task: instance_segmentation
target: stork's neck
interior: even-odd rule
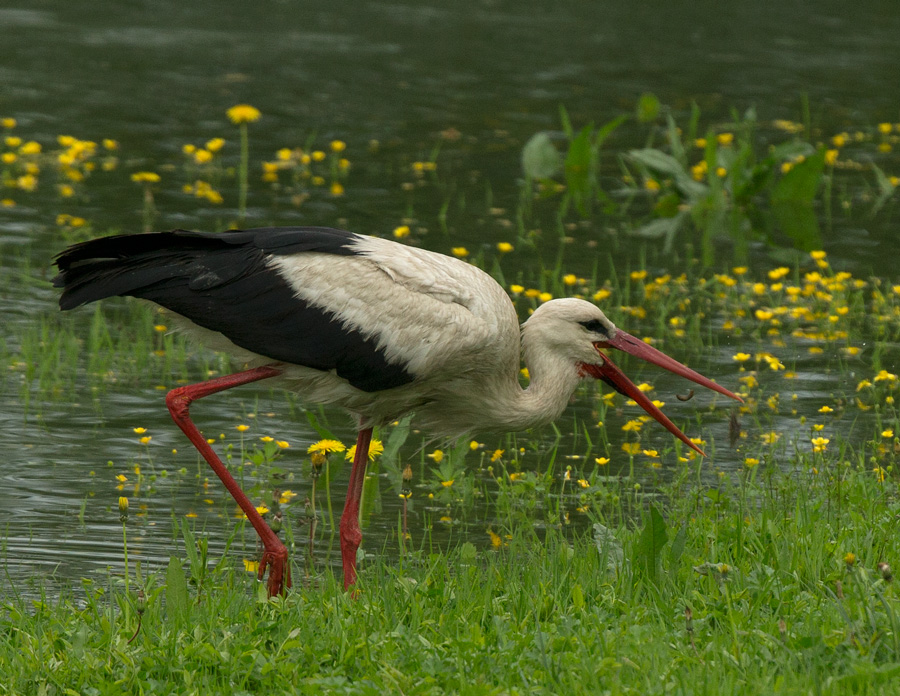
[[[504,405],[491,409],[493,418],[498,421],[495,425],[498,429],[509,430],[522,430],[548,423],[559,417],[567,406],[581,378],[576,366],[570,362],[551,352],[537,351],[526,353],[526,365],[529,371],[530,383],[524,390],[515,381],[507,383],[507,390],[501,390]]]

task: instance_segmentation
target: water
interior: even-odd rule
[[[50,257],[66,245],[54,221],[60,212],[84,216],[96,230],[140,230],[142,197],[125,172],[157,169],[168,182],[178,176],[182,145],[225,136],[229,167],[235,164],[236,131],[224,118],[224,109],[243,101],[259,107],[264,117],[250,128],[253,159],[272,158],[278,148],[343,139],[353,166],[344,198],[315,195],[298,209],[252,186],[248,219],[251,224],[323,224],[385,235],[402,222],[410,223],[424,246],[445,252],[460,244],[477,253],[512,238],[521,146],[535,130],[558,128],[558,107],[565,104],[575,124],[608,121],[650,90],[683,116],[695,100],[711,121],[755,105],[761,119],[799,118],[803,94],[823,135],[897,118],[896,46],[900,17],[889,4],[855,7],[851,18],[844,3],[820,2],[813,14],[801,3],[676,7],[597,2],[563,6],[529,2],[479,2],[456,8],[437,3],[369,3],[349,11],[323,3],[218,4],[217,10],[172,1],[136,6],[100,1],[84,7],[46,0],[0,10],[0,35],[7,57],[0,71],[0,115],[18,119],[17,133],[51,147],[58,135],[119,140],[120,168],[113,174],[96,173],[80,195],[63,201],[49,181],[32,194],[13,192],[17,206],[0,209],[0,251],[3,337],[9,359],[0,406],[0,525],[8,582],[17,588],[50,575],[62,584],[122,563],[116,497],[126,494],[147,506],[130,516],[132,554],[152,565],[165,562],[175,547],[171,523],[194,511],[219,550],[234,511],[220,491],[201,487],[205,472],[163,410],[160,385],[172,386],[181,373],[103,382],[85,375],[83,360],[66,377],[71,385],[57,393],[23,392],[22,339],[38,322],[88,323],[89,310],[60,320],[55,310],[56,293],[48,286]],[[302,493],[308,485],[299,453],[319,437],[280,394],[248,387],[196,408],[204,430],[237,441],[235,426],[254,412],[266,431],[291,442],[289,484]],[[897,278],[890,261],[900,250],[890,210],[877,218],[837,222],[826,241],[834,267]],[[227,203],[218,209],[166,185],[156,196],[154,227],[217,227],[235,218],[233,183],[222,184]],[[799,412],[813,414],[823,398],[868,374],[866,367],[829,371],[793,343],[780,352],[795,350]],[[399,500],[384,480],[381,510],[366,529],[368,550],[394,549]],[[718,348],[702,356],[678,355],[723,382],[736,379],[731,357],[743,340],[721,335]],[[579,274],[604,273],[610,262],[604,246],[588,254],[577,243],[562,255],[565,268]],[[597,400],[587,391],[559,425],[565,438],[590,419]],[[410,167],[440,147],[437,181],[421,186]],[[417,463],[420,486],[430,474],[430,460],[422,460],[421,437],[412,436],[403,453]],[[704,420],[704,436],[727,442],[727,410]],[[683,382],[653,373],[657,394],[683,393]],[[522,253],[522,268],[506,267],[508,282],[518,273],[534,277],[539,258]],[[328,413],[333,432],[350,443],[353,429],[339,413]],[[427,507],[424,487],[411,517],[418,540]],[[667,411],[678,419],[692,414],[695,404],[668,399]],[[625,244],[609,258],[621,268],[636,258]],[[742,457],[719,448],[717,466],[735,468]],[[797,425],[787,414],[771,426],[788,436]],[[624,129],[615,147],[635,146],[636,129]],[[141,447],[132,428],[150,428],[152,447]],[[347,471],[340,471],[332,488],[338,510]],[[769,267],[766,248],[753,249],[754,268]],[[662,273],[668,261],[648,250],[650,266]],[[193,353],[189,378],[198,379],[202,354]],[[435,521],[435,539],[446,539],[453,527]],[[136,492],[135,463],[144,475]],[[130,476],[120,491],[115,474]],[[485,448],[502,447],[506,441],[493,439]],[[247,537],[246,556],[253,556],[252,537]]]

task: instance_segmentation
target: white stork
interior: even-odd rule
[[[377,238],[329,228],[284,227],[209,233],[186,231],[111,236],[74,245],[57,256],[55,286],[63,288],[59,306],[65,311],[110,296],[131,296],[150,300],[183,317],[211,347],[231,352],[249,365],[245,371],[172,390],[165,398],[172,417],[218,475],[259,534],[264,546],[259,578],[269,569],[268,592],[273,596],[291,585],[287,552],[188,416],[190,402],[228,388],[273,377],[311,402],[341,406],[357,419],[358,439],[340,531],[345,589],[356,582],[356,553],[361,539],[359,507],[372,429],[412,412],[417,425],[438,437],[455,437],[465,433],[522,430],[552,421],[561,415],[578,383],[585,377],[598,378],[632,399],[686,445],[703,454],[608,358],[608,348],[623,350],[736,400],[738,396],[614,326],[595,305],[580,299],[556,299],[542,304],[520,328],[511,298],[487,273],[461,260]],[[519,385],[520,352],[531,376],[526,389]]]

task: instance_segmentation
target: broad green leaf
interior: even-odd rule
[[[584,127],[570,143],[565,162],[565,171],[566,181],[569,191],[573,196],[575,203],[582,215],[588,214],[585,205],[591,194],[591,186],[593,179],[593,155],[592,140],[593,124]]]
[[[620,571],[624,564],[624,552],[622,544],[611,529],[599,523],[593,524],[593,536],[595,544],[602,559],[606,561],[607,570],[616,573]]]
[[[182,561],[171,555],[166,574],[166,611],[170,622],[178,624],[185,618],[188,608],[188,592],[186,579],[182,567]]]
[[[686,525],[682,525],[678,530],[673,540],[669,550],[669,561],[670,567],[676,565],[683,554],[686,545],[687,529]]]
[[[562,157],[554,145],[549,134],[545,132],[538,132],[531,137],[524,147],[522,153],[522,168],[527,178],[534,179],[548,179],[557,174],[562,169]]]
[[[824,168],[825,148],[820,148],[817,152],[792,167],[776,184],[772,193],[771,200],[773,204],[782,203],[795,203],[811,205],[823,179],[822,174]]]
[[[651,505],[646,520],[644,528],[639,537],[635,547],[635,566],[642,569],[648,579],[655,583],[657,575],[657,567],[661,552],[668,540],[665,521],[661,514],[656,507]]]
[[[812,206],[808,203],[785,201],[773,201],[772,210],[775,218],[782,232],[792,239],[795,247],[803,251],[811,251],[822,248],[822,242],[818,219]]]

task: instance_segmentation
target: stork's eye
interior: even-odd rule
[[[601,321],[597,319],[587,321],[581,322],[580,323],[583,327],[589,331],[603,336],[608,337],[607,329]]]

